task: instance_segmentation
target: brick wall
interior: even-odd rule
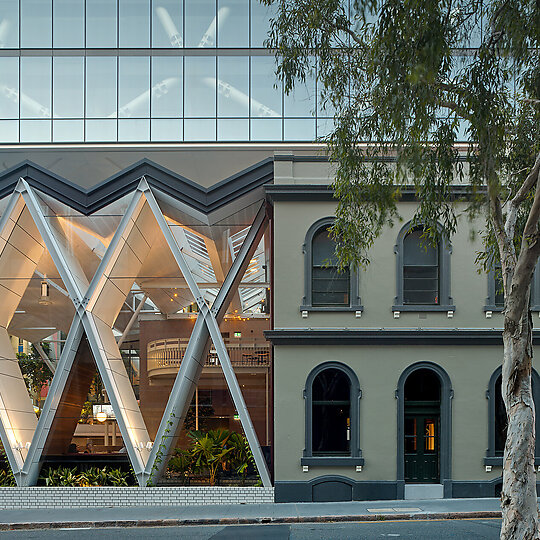
[[[140,506],[177,506],[215,504],[247,504],[274,503],[274,488],[252,487],[225,487],[217,486],[215,487],[21,487],[0,487],[0,508],[7,509],[34,508],[62,508]]]

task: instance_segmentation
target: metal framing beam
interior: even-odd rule
[[[141,180],[92,280],[88,282],[78,260],[70,253],[62,232],[55,225],[54,220],[46,219],[37,195],[25,180],[21,178],[0,221],[0,231],[13,226],[10,222],[12,212],[19,211],[18,217],[26,207],[75,307],[75,316],[54,374],[41,416],[37,422],[31,442],[15,448],[6,431],[10,429],[0,414],[0,433],[11,465],[19,485],[33,485],[37,481],[42,453],[51,434],[51,428],[76,357],[82,338],[86,334],[94,359],[112,404],[129,457],[140,485],[146,485],[148,479],[160,475],[166,464],[166,459],[181,428],[195,388],[203,369],[205,357],[212,341],[216,349],[232,397],[264,486],[270,486],[270,475],[229,357],[218,327],[264,233],[268,220],[266,208],[262,205],[238,254],[227,274],[211,309],[207,306],[200,288],[146,180]],[[112,329],[113,322],[100,319],[95,307],[102,301],[101,307],[109,308],[100,297],[109,278],[109,273],[121,255],[122,247],[128,244],[128,234],[136,225],[136,220],[147,204],[175,259],[179,269],[198,305],[200,311],[156,437],[156,444],[150,449],[147,430],[130,384],[124,384],[127,377],[118,346],[122,344],[122,337],[117,344]],[[124,334],[134,322],[144,303],[143,298],[133,315]],[[104,318],[109,319],[115,315],[111,312]]]
[[[248,441],[264,486],[271,486],[270,475],[229,357],[220,333],[218,321],[221,321],[254,252],[264,232],[268,220],[264,204],[260,209],[244,242],[224,281],[210,311],[184,257],[169,228],[149,187],[145,191],[148,202],[153,211],[178,265],[184,276],[200,310],[163,416],[161,421],[147,466],[148,477],[154,482],[162,473],[182,425],[204,365],[204,354],[208,349],[211,337],[217,352],[235,406]]]

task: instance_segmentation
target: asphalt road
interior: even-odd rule
[[[83,529],[31,530],[0,532],[0,537],[13,540],[28,539],[50,540],[54,539],[99,540],[170,539],[193,540],[351,540],[391,539],[396,538],[414,540],[445,540],[449,539],[470,540],[492,540],[499,539],[500,519],[481,519],[479,520],[437,520],[361,522],[343,523],[312,523],[264,525],[164,527],[148,528]]]

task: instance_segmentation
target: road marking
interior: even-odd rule
[[[410,508],[394,508],[393,510],[397,512],[419,512],[423,511],[419,508],[412,507]]]
[[[376,523],[381,524],[395,523],[426,522],[461,521],[467,521],[469,520],[474,521],[495,520],[501,520],[501,517],[485,518],[472,517],[470,518],[448,518],[406,519],[389,519],[378,521],[371,521],[367,520],[357,521],[352,521],[349,523],[372,525]]]
[[[370,512],[395,512],[394,508],[375,508],[369,509],[368,507],[367,511]]]

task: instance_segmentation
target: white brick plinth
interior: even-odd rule
[[[174,506],[230,504],[249,504],[274,503],[274,488],[254,487],[224,487],[220,486],[208,487],[202,487],[0,487],[0,509],[38,508],[116,507],[129,506]]]

